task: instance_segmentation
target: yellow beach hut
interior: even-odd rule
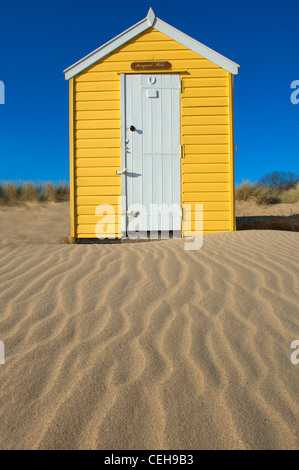
[[[168,229],[174,236],[183,237],[194,233],[197,210],[202,212],[204,234],[235,230],[234,189],[233,81],[233,75],[237,74],[240,66],[156,17],[151,8],[147,17],[65,70],[65,77],[69,82],[70,122],[70,189],[71,235],[78,243],[101,238],[122,239],[135,231],[147,235],[151,229],[161,232]]]

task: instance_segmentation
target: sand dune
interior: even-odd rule
[[[0,338],[6,345],[6,364],[0,366],[0,449],[298,449],[298,367],[290,362],[290,343],[299,337],[298,307],[299,303],[298,277],[299,273],[298,245],[299,234],[291,232],[249,231],[206,236],[201,251],[185,251],[181,240],[119,245],[60,245],[54,242],[65,236],[68,223],[65,205],[52,204],[39,214],[40,208],[32,207],[25,214],[19,209],[15,225],[2,224],[13,212],[0,214]]]
[[[299,214],[299,202],[290,204],[285,203],[281,203],[265,205],[258,205],[252,202],[244,201],[236,201],[236,217],[255,216],[290,216],[294,215]]]

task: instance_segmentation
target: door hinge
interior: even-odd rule
[[[181,93],[185,92],[184,91],[184,86],[183,79],[181,79]]]
[[[183,143],[181,146],[181,158],[185,158],[185,146]]]

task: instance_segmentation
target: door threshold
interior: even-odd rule
[[[150,241],[154,241],[172,239],[181,239],[181,232],[180,230],[178,231],[160,231],[153,233],[149,231],[139,232],[127,232],[127,234],[121,239],[122,243],[139,242],[146,241],[144,242]]]

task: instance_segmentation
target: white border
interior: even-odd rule
[[[179,43],[231,73],[235,75],[237,74],[240,66],[232,61],[180,31],[161,20],[156,17],[152,9],[150,7],[147,17],[111,40],[86,56],[71,66],[64,70],[66,80],[68,80],[84,70],[110,53],[143,32],[152,27]]]

